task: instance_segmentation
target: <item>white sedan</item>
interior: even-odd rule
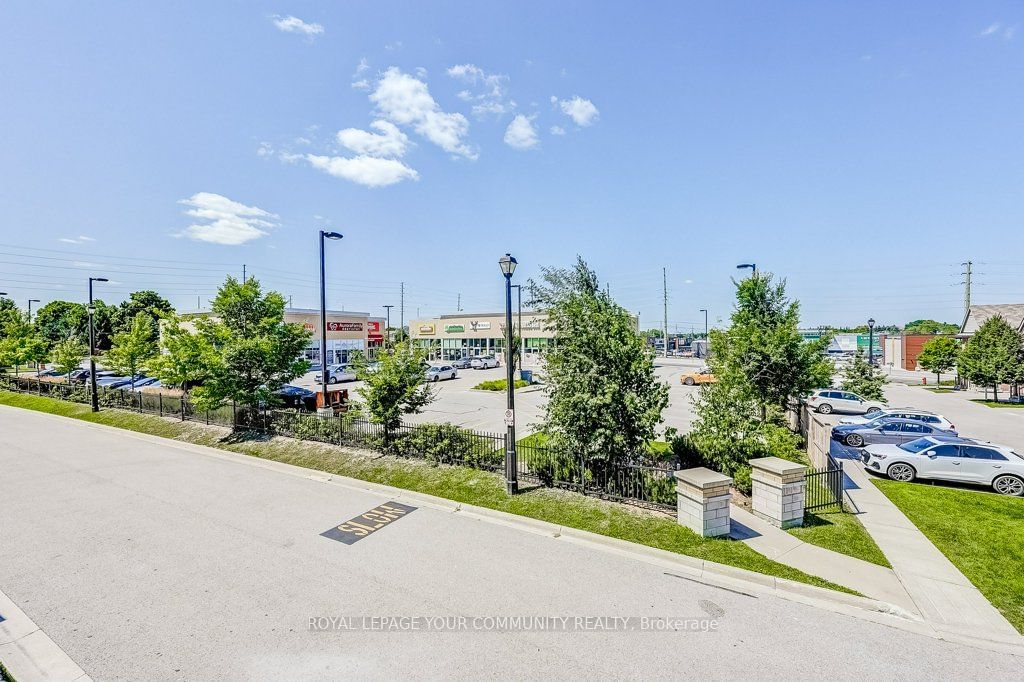
[[[500,366],[498,359],[494,356],[477,356],[472,359],[470,366],[474,369],[478,369],[495,368]]]
[[[1009,447],[966,438],[939,436],[929,436],[899,445],[887,444],[872,445],[865,448],[861,457],[868,472],[883,473],[893,480],[910,482],[916,478],[952,481],[992,487],[999,494],[1024,497],[1024,457]]]
[[[882,417],[888,417],[902,419],[908,419],[924,423],[936,428],[952,431],[956,430],[955,425],[942,415],[923,410],[912,408],[895,408],[885,408],[869,417],[863,416],[851,416],[839,418],[839,424],[864,424]]]
[[[454,366],[448,365],[443,365],[439,366],[431,366],[426,373],[426,380],[432,382],[437,382],[443,380],[455,379],[457,376],[457,370]]]
[[[884,404],[878,401],[864,399],[852,392],[835,389],[821,389],[813,392],[806,400],[809,407],[821,414],[839,413],[858,414],[866,414],[873,418],[885,408]]]

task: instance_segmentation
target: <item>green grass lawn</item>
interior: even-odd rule
[[[29,409],[160,436],[401,488],[563,525],[706,560],[730,565],[765,574],[854,594],[851,590],[766,558],[741,542],[725,539],[705,539],[679,525],[673,517],[556,489],[537,488],[511,497],[506,491],[503,477],[494,473],[454,466],[432,466],[424,462],[375,454],[371,455],[320,443],[237,434],[226,435],[223,429],[110,409],[92,414],[88,406],[29,395],[0,391],[0,404]]]
[[[992,400],[976,399],[972,399],[971,402],[982,404],[994,408],[1024,408],[1024,403],[1012,403],[1001,401],[997,402]]]
[[[808,513],[805,517],[804,526],[788,529],[790,533],[804,542],[886,567],[890,567],[888,560],[854,514],[833,511]]]
[[[916,525],[1019,631],[1024,632],[1024,498],[1012,498],[979,491],[915,483],[903,483],[882,479],[871,480]]]
[[[950,388],[943,388],[927,387],[924,389],[934,393],[941,394],[952,393],[956,392]]]

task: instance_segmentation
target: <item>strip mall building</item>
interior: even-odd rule
[[[424,350],[430,360],[452,361],[467,356],[501,354],[504,346],[505,328],[505,315],[501,313],[486,313],[478,314],[459,313],[433,318],[411,320],[409,324],[409,333],[414,344]],[[520,315],[514,311],[512,316],[514,329],[518,332],[521,324],[524,353],[526,357],[538,357],[554,344],[554,332],[547,329],[546,315],[533,311],[525,311]]]
[[[348,363],[354,350],[360,352],[372,358],[383,344],[385,319],[371,316],[367,313],[347,311],[326,311],[326,322],[327,364]],[[302,356],[314,363],[320,362],[320,313],[318,309],[285,308],[284,322],[301,324],[311,335],[309,343]]]

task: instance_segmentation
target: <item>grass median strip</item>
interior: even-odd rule
[[[512,496],[507,494],[503,477],[494,473],[462,467],[441,465],[433,466],[425,462],[363,452],[314,442],[246,434],[231,434],[225,429],[111,409],[92,414],[88,406],[36,396],[0,391],[0,404],[28,409],[216,448],[419,492],[592,532],[685,555],[852,594],[857,592],[766,558],[739,541],[702,538],[681,526],[671,517],[556,489],[538,488]]]
[[[1024,632],[1024,498],[1012,498],[980,491],[916,483],[904,483],[881,479],[871,480],[982,593],[1018,631]]]
[[[810,544],[889,568],[890,564],[878,546],[854,514],[836,511],[808,513],[805,517],[804,526],[787,529],[789,533],[801,540]]]

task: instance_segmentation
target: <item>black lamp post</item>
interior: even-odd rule
[[[90,277],[88,291],[89,301],[87,310],[88,312],[89,336],[89,354],[91,398],[91,410],[96,413],[99,410],[96,380],[95,353],[95,340],[94,321],[95,307],[93,297],[93,282],[108,282],[108,278],[94,277]]]
[[[703,312],[705,317],[705,339],[707,342],[709,333],[708,324],[708,309],[700,309],[700,312]]]
[[[386,319],[385,342],[385,347],[388,347],[390,344],[390,311],[395,305],[385,305],[383,306],[386,310]]]
[[[319,230],[320,262],[320,351],[322,371],[321,373],[323,400],[322,410],[326,411],[331,410],[328,399],[329,370],[327,361],[326,332],[327,325],[326,318],[325,254],[325,239],[339,240],[344,237],[339,233]]]
[[[519,336],[518,361],[518,365],[521,371],[523,364],[523,349],[524,341],[522,335],[521,286],[523,285],[510,285],[517,290],[517,307],[518,311],[517,316],[517,335]]]
[[[512,344],[511,279],[517,264],[516,259],[507,253],[498,262],[505,279],[506,285],[506,344],[507,404],[506,423],[507,427],[506,442],[506,471],[507,489],[510,494],[516,494],[518,489],[517,476],[517,463],[514,409],[514,385],[512,364],[508,362],[508,352]]]
[[[875,325],[875,321],[872,317],[867,322],[869,329],[869,364],[874,366],[873,339],[873,330]]]
[[[737,265],[737,269],[748,269],[748,268],[752,270],[752,274],[756,276],[757,270],[756,263],[745,263]]]
[[[32,316],[32,304],[42,302],[38,299],[28,299],[28,320],[31,324]]]

